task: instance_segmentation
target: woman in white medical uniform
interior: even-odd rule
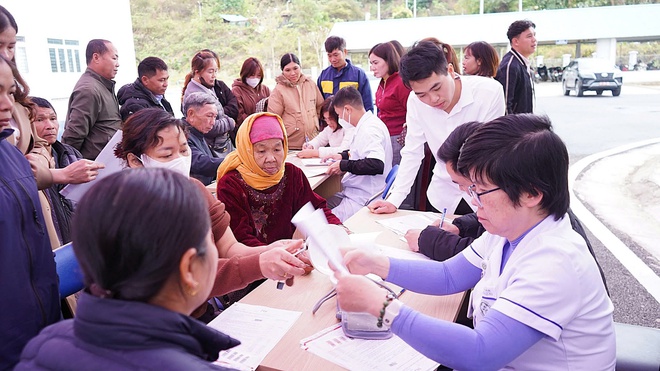
[[[400,260],[354,250],[346,253],[344,261],[352,274],[336,273],[338,300],[343,310],[368,312],[377,317],[379,325],[390,326],[394,333],[423,354],[449,367],[465,370],[476,369],[480,370],[508,368],[526,370],[613,370],[615,365],[615,337],[612,316],[613,306],[607,294],[597,266],[582,237],[572,230],[567,211],[569,206],[568,171],[568,153],[562,140],[553,132],[548,118],[529,114],[504,116],[482,125],[468,138],[461,151],[457,169],[475,183],[469,189],[479,220],[487,231],[460,254],[444,262]],[[413,310],[361,275],[374,273],[391,282],[416,292],[439,295],[451,294],[473,288],[470,311],[474,321],[474,329],[426,316]]]

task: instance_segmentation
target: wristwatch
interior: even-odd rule
[[[399,300],[395,299],[385,308],[385,312],[383,318],[383,324],[390,328],[394,320],[399,314],[401,308],[404,304]]]

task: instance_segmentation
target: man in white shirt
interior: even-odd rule
[[[349,218],[365,205],[369,198],[385,188],[385,179],[391,168],[392,158],[392,151],[389,133],[385,124],[375,115],[370,111],[365,110],[361,96],[357,89],[351,86],[339,90],[333,100],[333,105],[339,117],[340,124],[344,127],[350,125],[355,126],[353,139],[348,149],[340,154],[335,154],[325,158],[336,160],[328,167],[327,174],[338,174],[345,172],[341,182],[342,190],[327,200],[328,206],[337,217],[343,222]]]
[[[427,197],[433,207],[439,210],[445,208],[453,214],[464,194],[451,180],[442,161],[437,158],[437,150],[451,132],[458,126],[466,122],[475,121],[485,122],[504,115],[505,104],[502,86],[495,80],[479,76],[460,76],[454,72],[452,65],[448,63],[442,51],[434,43],[423,41],[414,46],[400,61],[400,74],[404,83],[412,89],[407,105],[407,131],[405,145],[401,151],[402,160],[388,199],[375,201],[368,206],[373,213],[392,213],[396,211],[410,191],[424,156],[424,143],[428,144],[436,160],[431,181],[427,193]]]

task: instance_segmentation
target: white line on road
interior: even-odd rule
[[[571,200],[571,208],[581,221],[603,244],[660,304],[660,277],[649,267],[586,208],[576,196],[573,190],[576,179],[589,165],[603,158],[625,152],[633,149],[658,143],[660,143],[660,138],[648,140],[622,146],[585,157],[577,162],[569,168],[569,185]]]

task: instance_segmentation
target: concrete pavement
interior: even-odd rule
[[[638,324],[660,328],[660,138],[628,145],[585,157],[571,166],[569,173],[572,193],[571,207],[589,231],[600,241],[607,251],[597,252],[597,257],[604,268],[612,299],[615,305],[615,320],[619,322]],[[605,265],[603,260],[610,260]]]

